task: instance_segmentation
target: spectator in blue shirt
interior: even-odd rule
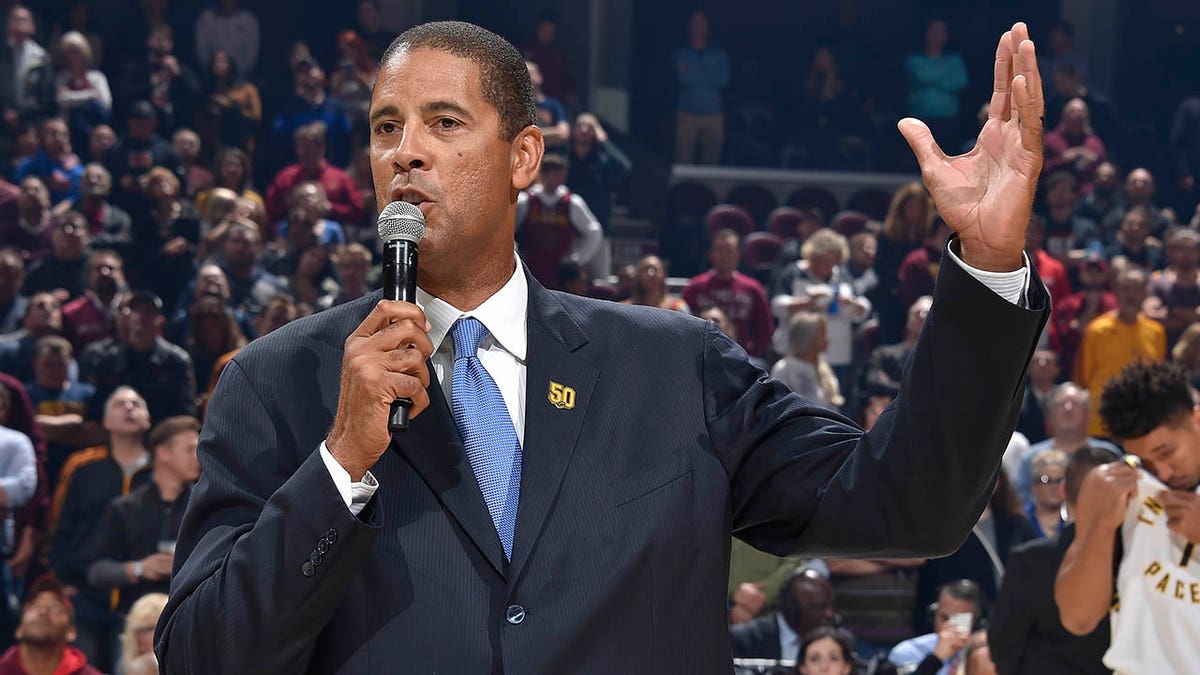
[[[525,63],[533,86],[536,109],[536,121],[542,132],[547,152],[563,152],[571,133],[568,113],[564,104],[558,99],[546,95],[542,88],[544,79],[539,66],[528,59]]]
[[[942,19],[933,19],[927,24],[922,52],[909,55],[906,62],[906,70],[909,86],[908,102],[909,114],[922,120],[928,125],[942,147],[954,148],[960,146],[959,112],[960,108],[959,92],[967,85],[967,73],[963,60],[958,54],[946,53],[945,48],[948,38],[947,24]]]
[[[709,23],[705,13],[695,11],[689,21],[689,46],[675,50],[674,59],[678,88],[675,157],[676,163],[692,163],[697,139],[701,146],[699,162],[705,164],[715,164],[720,160],[724,131],[724,121],[721,92],[730,83],[730,64],[725,51],[708,45]]]
[[[42,123],[40,131],[40,149],[18,165],[14,174],[14,182],[18,183],[27,176],[35,176],[43,180],[49,188],[52,204],[57,204],[66,200],[74,201],[80,197],[80,183],[83,172],[83,165],[78,156],[72,151],[69,129],[65,121],[56,117],[47,119]]]
[[[270,165],[273,172],[295,162],[294,145],[294,135],[296,130],[314,121],[323,121],[327,127],[327,156],[330,163],[338,167],[346,167],[349,161],[352,126],[351,121],[342,104],[326,91],[326,72],[314,61],[303,61],[296,66],[295,78],[296,87],[293,95],[273,121],[271,133]]]
[[[36,378],[24,384],[35,412],[35,419],[47,438],[47,455],[45,467],[51,490],[67,457],[75,451],[103,441],[104,437],[96,425],[85,422],[86,411],[96,391],[91,384],[79,382],[71,376],[73,371],[77,371],[70,342],[63,337],[50,335],[39,339],[35,345],[33,368]]]

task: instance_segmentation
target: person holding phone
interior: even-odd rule
[[[937,601],[929,607],[934,619],[934,632],[909,639],[897,645],[889,654],[888,660],[897,667],[897,673],[920,675],[949,675],[955,672],[961,660],[962,652],[982,612],[982,591],[976,583],[967,579],[960,579],[946,584],[939,589]]]

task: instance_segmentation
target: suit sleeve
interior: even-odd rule
[[[333,482],[316,448],[290,448],[288,439],[237,358],[226,367],[213,395],[199,448],[203,475],[193,491],[180,531],[170,599],[157,628],[156,651],[164,673],[306,673],[316,639],[336,611],[350,583],[366,559],[380,527],[372,500],[358,518],[351,514]],[[324,540],[325,553],[318,555],[317,546]]]
[[[868,434],[847,418],[796,397],[747,363],[744,352],[710,325],[703,354],[704,402],[711,446],[729,474],[733,533],[759,549],[778,555],[884,558],[933,557],[950,554],[962,543],[982,512],[1019,414],[1026,367],[1048,314],[1048,300],[1041,282],[1030,284],[1029,310],[1008,302],[956,265],[943,265],[935,290],[934,305],[902,381],[899,395]]]
[[[1027,584],[1032,577],[1025,560],[1029,553],[1018,551],[1009,557],[1005,579],[998,592],[987,634],[991,654],[1000,675],[1012,675],[1018,672],[1021,656],[1025,651],[1027,638],[1031,631],[1034,619],[1032,612],[1034,605],[1028,596],[1030,589]]]

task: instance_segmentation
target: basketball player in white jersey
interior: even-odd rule
[[[1106,464],[1092,470],[1084,481],[1077,504],[1077,537],[1066,553],[1056,581],[1055,597],[1064,627],[1076,635],[1088,634],[1108,612],[1113,635],[1103,663],[1120,675],[1200,672],[1200,552],[1193,551],[1200,538],[1200,408],[1195,405],[1186,373],[1172,364],[1133,364],[1106,385],[1101,400],[1101,415],[1111,434],[1121,441],[1131,461]]]

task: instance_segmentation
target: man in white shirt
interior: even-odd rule
[[[403,33],[383,57],[370,112],[370,156],[380,205],[399,199],[417,204],[424,215],[417,304],[381,301],[378,293],[292,323],[245,347],[225,368],[208,409],[199,452],[203,469],[181,529],[171,599],[160,620],[157,649],[164,672],[363,673],[400,668],[413,672],[729,672],[727,593],[730,535],[768,552],[884,558],[944,555],[959,545],[984,508],[1017,413],[1014,396],[1049,310],[1047,295],[1022,252],[1041,160],[1041,88],[1027,27],[1019,23],[999,41],[991,116],[972,155],[944,158],[923,123],[905,119],[900,127],[920,161],[940,214],[959,231],[942,266],[927,326],[896,404],[866,433],[847,419],[806,402],[750,364],[745,353],[712,324],[678,313],[547,292],[513,254],[517,195],[534,181],[544,151],[530,81],[519,51],[500,37],[470,24],[438,21]],[[396,397],[412,400],[409,428],[392,433],[387,422]]]

